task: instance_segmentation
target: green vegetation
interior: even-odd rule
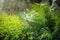
[[[60,17],[59,13],[55,13],[50,11],[51,10],[49,5],[45,3],[43,4],[44,3],[40,4],[31,4],[31,10],[27,10],[17,15],[13,14],[12,15],[5,13],[1,13],[0,16],[0,40],[57,40],[55,39],[59,40],[60,34],[59,32],[60,28]]]
[[[23,30],[24,26],[23,22],[21,18],[15,15],[8,15],[4,13],[5,14],[0,14],[0,38],[3,38],[1,40],[5,39],[3,40],[10,40],[8,39],[15,40],[13,39],[18,38],[18,35],[21,34],[22,30]],[[10,39],[10,37],[11,37],[11,38]]]

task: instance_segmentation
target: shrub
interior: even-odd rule
[[[12,40],[17,39],[19,34],[21,34],[22,31],[24,27],[23,22],[21,18],[15,15],[9,15],[2,13],[4,14],[0,14],[0,35],[1,33],[0,38],[3,38],[0,40],[4,40],[2,39],[7,40],[11,39]]]

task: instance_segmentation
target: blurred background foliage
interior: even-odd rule
[[[3,6],[1,10],[0,11],[0,40],[59,40],[60,38],[60,12],[58,11],[60,11],[59,7],[60,9],[59,4],[60,6],[59,1],[60,0],[56,1],[57,0],[4,0]],[[58,5],[57,3],[58,2]]]

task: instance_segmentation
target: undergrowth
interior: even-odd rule
[[[21,13],[17,15],[13,14],[11,15],[10,13],[10,15],[6,13],[2,12],[1,14],[0,12],[0,40],[59,40],[60,34],[59,36],[60,32],[59,34],[60,27],[59,24],[60,26],[60,16],[57,15],[59,14],[51,12],[50,10],[51,10],[49,5],[45,3],[46,4],[31,4],[31,10],[27,10],[23,12],[21,12]]]

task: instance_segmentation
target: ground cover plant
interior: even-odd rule
[[[59,39],[60,35],[60,30],[59,32],[60,28],[60,17],[59,13],[52,12],[50,6],[48,4],[44,3],[40,4],[31,4],[31,10],[26,9],[24,12],[20,12],[22,13],[15,15],[17,14],[8,14],[4,12],[1,12],[0,15],[0,40],[59,40],[60,38]]]

